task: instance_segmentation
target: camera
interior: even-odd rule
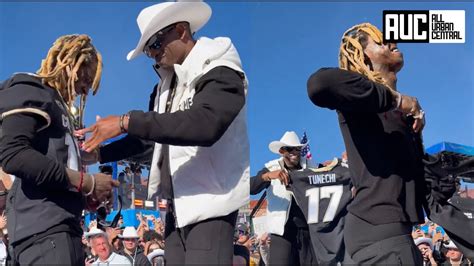
[[[97,256],[95,256],[91,254],[90,253],[87,257],[88,262],[90,260],[95,260],[93,261],[97,260]]]

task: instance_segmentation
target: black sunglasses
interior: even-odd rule
[[[151,51],[160,49],[166,36],[169,32],[175,28],[176,24],[173,24],[161,30],[156,33],[151,37],[150,38],[145,45],[143,51],[148,57],[152,57],[151,55]]]
[[[243,230],[238,230],[240,235],[247,235],[247,232]]]
[[[303,149],[300,147],[282,147],[281,149],[288,152],[292,152],[296,150],[297,151],[299,152]]]

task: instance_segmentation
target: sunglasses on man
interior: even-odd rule
[[[282,147],[281,149],[285,151],[290,152],[290,153],[294,151],[301,152],[302,148],[303,147]]]
[[[237,230],[239,231],[239,235],[247,235],[247,232],[243,230]]]
[[[173,30],[175,28],[176,24],[172,24],[159,31],[152,36],[147,42],[144,47],[143,51],[147,56],[151,58],[152,56],[152,50],[159,50],[161,47],[165,39],[167,34]]]

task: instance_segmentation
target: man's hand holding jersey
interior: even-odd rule
[[[271,181],[272,179],[276,179],[280,180],[281,183],[286,186],[289,184],[290,178],[288,172],[285,170],[277,170],[273,171],[267,172],[262,175],[262,179],[265,181]]]

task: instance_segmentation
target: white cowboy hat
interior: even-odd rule
[[[100,235],[105,235],[105,232],[101,230],[96,227],[92,227],[89,231],[89,232],[84,233],[84,236],[87,238],[89,238],[93,236]]]
[[[443,245],[447,248],[450,249],[458,249],[458,248],[454,243],[452,240],[450,240],[447,245]]]
[[[308,144],[307,143],[303,144],[302,145],[297,134],[293,131],[287,131],[279,141],[273,141],[269,144],[269,148],[273,153],[280,154],[279,150],[283,147],[304,147]]]
[[[147,257],[150,262],[152,262],[153,259],[158,256],[164,256],[164,250],[160,249],[157,249],[153,251],[148,254]]]
[[[421,237],[417,238],[416,237],[415,242],[414,240],[416,246],[420,245],[421,244],[427,244],[429,245],[431,249],[433,249],[433,245],[432,240],[431,238]]]
[[[133,226],[127,226],[124,230],[122,235],[119,235],[119,238],[136,238],[138,239],[139,237],[136,230]]]
[[[131,60],[143,52],[144,47],[147,41],[158,31],[174,23],[185,21],[189,23],[191,32],[194,33],[205,25],[211,16],[212,11],[209,5],[203,2],[164,2],[146,8],[141,11],[137,18],[137,23],[141,32],[141,36],[136,48],[128,53],[127,60]]]

